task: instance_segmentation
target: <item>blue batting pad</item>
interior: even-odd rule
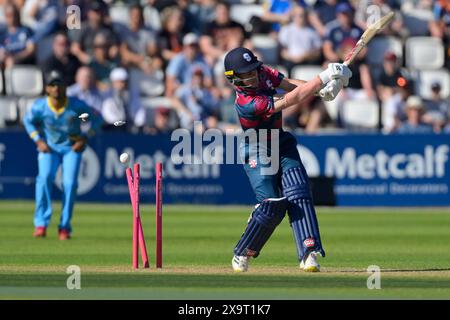
[[[309,186],[308,178],[305,170],[302,166],[290,169],[283,173],[282,178],[283,195],[289,200],[288,213],[290,223],[296,243],[299,260],[303,259],[305,253],[312,251],[316,251],[325,257],[325,253],[322,247],[317,219]]]
[[[255,258],[258,256],[261,250],[272,234],[275,229],[284,218],[288,204],[286,198],[280,198],[278,199],[267,199],[256,206],[254,211],[253,211],[247,226],[242,236],[234,250],[234,254],[240,256],[251,256]]]

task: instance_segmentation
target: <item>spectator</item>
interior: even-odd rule
[[[26,16],[30,18],[30,26],[34,32],[34,39],[37,44],[41,39],[57,30],[59,22],[58,13],[58,0],[26,0],[23,11]]]
[[[178,128],[177,122],[172,120],[172,109],[164,107],[158,107],[154,112],[153,121],[152,126],[148,128],[145,132],[149,134],[170,134],[174,130]]]
[[[192,128],[193,124],[193,121],[202,121],[206,128],[215,128],[217,127],[219,111],[219,103],[207,88],[204,76],[202,69],[198,68],[193,73],[192,79],[191,83],[182,86],[178,88],[172,101],[180,119],[181,126],[185,128]]]
[[[423,103],[421,98],[417,96],[410,96],[406,102],[406,114],[407,118],[400,126],[397,132],[403,134],[415,134],[419,133],[423,134],[428,133],[433,133],[432,126],[429,125],[422,122],[422,117],[424,112],[424,108]]]
[[[333,62],[340,61],[344,61],[346,56],[354,47],[362,34],[362,30],[353,23],[353,8],[347,3],[341,3],[336,7],[337,16],[337,20],[329,25],[330,29],[327,33],[327,36],[324,45],[324,52],[325,56],[328,60]],[[369,67],[365,62],[365,57],[367,50],[363,49],[350,67],[353,75],[350,79],[348,86],[343,90],[339,94],[335,99],[338,111],[337,118],[337,124],[340,128],[346,126],[345,120],[342,115],[343,104],[347,101],[353,99],[376,99],[375,92],[372,87],[372,80]]]
[[[348,53],[353,49],[363,32],[359,27],[354,24],[353,19],[353,9],[350,4],[345,2],[339,4],[336,9],[337,15],[337,19],[328,25],[329,29],[323,46],[325,58],[332,62],[344,61]],[[338,111],[337,116],[337,124],[340,128],[346,126],[345,120],[342,116],[342,110],[345,102],[352,99],[375,99],[376,95],[372,87],[372,82],[369,68],[365,61],[367,50],[366,48],[360,52],[358,56],[350,67],[352,74],[348,85],[335,99]]]
[[[309,15],[309,21],[314,29],[318,32],[321,37],[325,37],[327,28],[326,25],[336,19],[336,8],[339,1],[335,0],[318,0],[314,5],[312,10],[310,10]]]
[[[75,75],[77,71],[81,64],[78,60],[74,55],[70,54],[70,47],[68,37],[64,32],[60,32],[55,35],[53,40],[52,55],[41,63],[41,68],[45,73],[49,73],[52,70],[56,70],[60,72],[64,78],[64,82],[68,85],[72,85],[75,81]]]
[[[429,28],[431,36],[436,37],[442,39],[446,47],[446,59],[447,67],[450,67],[450,5],[449,1],[444,0],[440,0],[435,2],[433,9],[433,19],[429,23]]]
[[[403,77],[399,77],[396,82],[397,84],[396,93],[385,101],[383,109],[384,111],[384,131],[390,133],[396,131],[399,127],[401,123],[406,120],[406,116],[405,107],[407,99],[414,93],[414,86],[411,80]]]
[[[86,21],[87,17],[87,13],[89,9],[90,1],[91,0],[59,0],[62,1],[62,5],[59,5],[59,22],[60,26],[66,26],[67,22],[67,8],[73,5],[78,7],[79,8],[80,8],[79,14],[80,12],[80,17],[82,22]]]
[[[119,65],[119,61],[116,59],[114,60],[109,58],[108,53],[110,46],[108,40],[104,34],[100,33],[95,36],[93,46],[94,50],[93,55],[89,64],[96,76],[97,80],[97,85],[100,91],[106,91],[110,89],[110,84],[109,78],[111,71]]]
[[[94,0],[89,6],[87,22],[82,25],[81,29],[76,34],[70,50],[82,63],[87,65],[91,62],[94,51],[94,40],[99,34],[103,34],[108,41],[111,44],[107,53],[109,58],[114,59],[118,53],[118,39],[110,25],[106,23],[107,9],[102,1]]]
[[[317,97],[313,97],[306,102],[304,106],[300,105],[295,108],[288,108],[283,111],[283,116],[284,126],[292,130],[299,128],[304,129],[306,133],[316,133],[322,128],[328,125],[332,122],[331,118],[328,113],[323,101]]]
[[[104,129],[109,130],[122,131],[126,130],[135,133],[143,130],[146,123],[146,111],[141,104],[138,92],[134,91],[128,87],[128,74],[126,70],[122,68],[115,68],[111,73],[110,77],[112,85],[111,90],[106,95],[102,105],[102,113],[105,123]],[[117,127],[113,123],[117,121],[124,121],[127,123],[123,126]]]
[[[399,63],[396,54],[390,51],[387,51],[384,56],[383,63],[383,68],[379,77],[376,85],[378,97],[384,102],[394,95],[397,87],[397,79],[402,77],[402,72],[399,67]]]
[[[390,0],[390,5],[394,7],[397,9],[402,8],[400,9],[404,12],[409,12],[416,9],[423,10],[431,10],[433,6],[433,2],[437,1],[435,0],[402,0],[404,1],[396,0]]]
[[[16,64],[33,64],[35,61],[35,43],[32,32],[29,28],[22,26],[20,18],[20,13],[16,6],[11,4],[7,4],[4,9],[7,28],[4,38],[0,43],[0,62],[5,68],[9,68]]]
[[[219,118],[221,121],[218,125],[220,129],[224,132],[228,130],[232,130],[232,132],[236,132],[242,129],[241,128],[240,122],[237,114],[234,108],[235,98],[235,94],[233,89],[229,85],[223,89],[220,96],[220,114]]]
[[[249,36],[242,25],[230,19],[230,5],[227,3],[222,1],[217,4],[215,11],[215,19],[205,27],[205,35],[200,38],[200,46],[209,64],[212,65],[222,56],[227,52],[232,49],[243,45],[249,47],[250,41],[244,45],[244,40],[248,40]]]
[[[182,31],[184,24],[184,20],[182,12],[179,8],[175,7],[168,7],[163,10],[161,14],[163,28],[158,37],[160,41],[159,46],[163,58],[166,64],[179,53],[181,52],[183,47],[182,42],[183,36]]]
[[[403,25],[402,13],[397,12],[389,5],[389,1],[383,0],[361,0],[358,4],[355,16],[355,22],[361,29],[366,30],[369,25],[374,23],[374,17],[384,16],[393,11],[397,13],[396,14],[394,20],[381,31],[380,34],[388,36],[397,36],[402,38],[406,38],[409,32]],[[371,10],[370,6],[377,6],[376,10]]]
[[[5,21],[5,10],[6,4],[8,4],[10,0],[0,0],[0,25],[4,23]]]
[[[176,0],[156,0],[158,1],[153,1],[152,4],[154,7],[158,12],[161,12],[168,7],[171,7],[176,6]]]
[[[443,132],[447,134],[449,134],[450,132],[450,121],[448,121],[446,126],[444,128]]]
[[[217,4],[217,0],[197,0],[190,3],[187,9],[189,12],[189,16],[196,22],[194,23],[190,22],[192,21],[186,22],[191,25],[187,28],[191,32],[195,33],[199,35],[202,34],[207,33],[208,30],[206,28],[207,24],[213,22],[215,18],[215,9]]]
[[[152,30],[156,32],[158,32],[162,29],[161,22],[161,18],[159,12],[155,6],[155,5],[157,1],[155,0],[147,0],[143,2],[145,3],[145,4],[143,12],[143,15],[145,26]]]
[[[76,73],[76,83],[72,85],[67,88],[67,95],[76,97],[84,102],[101,113],[103,98],[100,92],[96,86],[95,76],[91,68],[84,66],[80,67]]]
[[[442,96],[441,91],[441,85],[439,81],[434,81],[431,85],[431,99],[424,100],[424,105],[426,108],[426,112],[423,117],[424,122],[433,126],[433,130],[437,133],[441,132],[443,128],[449,120],[450,116],[450,100]]]
[[[264,10],[262,16],[254,16],[251,18],[249,23],[251,27],[252,34],[269,34],[276,39],[276,35],[279,31],[283,25],[289,23],[289,13],[293,5],[294,1],[288,0],[268,0],[263,2]],[[297,2],[303,2],[302,0]]]
[[[152,72],[153,70],[162,68],[162,61],[159,55],[156,36],[152,31],[144,26],[143,15],[142,8],[138,5],[133,5],[129,11],[130,19],[129,28],[123,36],[123,40],[120,48],[121,56],[121,60],[124,65],[128,67],[134,67],[139,68],[147,72]]]
[[[283,65],[287,68],[290,74],[293,67],[299,64],[318,63],[320,62],[321,50],[321,40],[318,34],[311,28],[307,24],[306,10],[302,7],[296,5],[291,12],[292,22],[289,24],[282,27],[278,36],[282,48],[281,51],[281,57],[283,61]]]
[[[350,4],[345,2],[339,4],[336,8],[337,19],[331,23],[327,25],[327,29],[323,46],[323,51],[325,58],[330,62],[337,62],[341,58],[338,52],[343,42],[348,39],[352,39],[356,42],[358,41],[363,32],[353,21],[354,11]],[[366,55],[367,49],[363,49],[357,57],[363,57]]]
[[[431,36],[440,38],[444,40],[449,37],[450,19],[449,17],[450,13],[450,4],[445,0],[439,0],[434,3],[433,9],[433,19],[429,23],[429,27]]]
[[[212,86],[212,73],[209,67],[199,49],[198,36],[192,33],[188,33],[183,39],[183,51],[174,57],[169,64],[166,71],[166,96],[171,97],[179,86],[185,84],[189,85],[191,81],[194,69],[199,68],[202,70],[205,78],[206,86],[208,88]]]
[[[176,0],[176,4],[178,8],[182,11],[183,16],[184,24],[182,32],[184,34],[190,33],[191,32],[199,35],[203,32],[202,24],[200,20],[197,16],[195,11],[192,10],[192,7],[191,0]],[[212,1],[215,2],[216,0]]]

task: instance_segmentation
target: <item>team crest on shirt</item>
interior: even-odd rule
[[[250,169],[251,168],[253,169],[257,167],[257,161],[255,159],[251,159],[249,162]]]
[[[269,79],[267,79],[266,82],[266,86],[272,89],[273,88],[273,84],[271,80]]]

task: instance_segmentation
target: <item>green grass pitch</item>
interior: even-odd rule
[[[402,209],[394,208],[372,209],[318,208],[318,218],[327,257],[320,260],[323,272],[316,274],[303,273],[298,267],[293,238],[287,219],[283,221],[258,258],[251,261],[249,273],[237,274],[231,270],[232,249],[244,230],[251,207],[203,206],[165,206],[163,224],[163,270],[155,270],[154,205],[143,205],[141,209],[144,229],[152,268],[133,271],[131,267],[131,245],[132,227],[131,206],[122,204],[102,204],[76,203],[73,221],[73,239],[61,242],[56,238],[60,204],[54,204],[55,213],[46,239],[34,239],[32,221],[34,203],[26,201],[1,201],[0,206],[0,299],[308,299],[450,299],[450,209]],[[68,277],[66,270],[69,265],[78,265],[81,271],[81,290],[68,290],[66,284]],[[368,274],[366,270],[370,264],[381,267],[381,290],[367,289]]]

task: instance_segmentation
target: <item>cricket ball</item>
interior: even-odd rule
[[[122,153],[119,158],[120,162],[124,164],[127,164],[129,162],[129,158],[130,158],[128,153]]]

